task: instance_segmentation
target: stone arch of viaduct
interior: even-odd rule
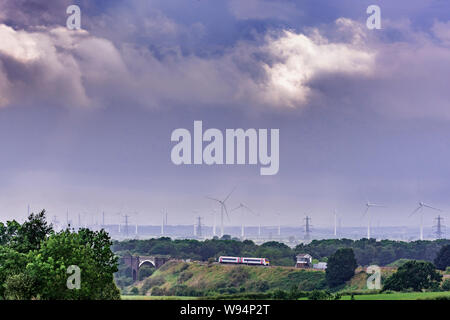
[[[157,270],[159,268],[166,263],[166,262],[171,259],[169,257],[151,256],[136,256],[128,255],[130,256],[125,256],[122,258],[125,264],[131,268],[131,272],[133,280],[133,281],[137,281],[139,278],[139,270],[142,265],[147,264],[153,265]]]

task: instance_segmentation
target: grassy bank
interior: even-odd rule
[[[450,291],[445,292],[415,292],[405,293],[397,292],[388,294],[388,293],[377,294],[359,295],[354,295],[354,300],[411,300],[430,299],[434,299],[438,297],[446,297],[450,299]],[[343,296],[340,300],[350,300],[352,296]]]
[[[324,271],[302,270],[289,267],[273,267],[239,266],[212,264],[187,263],[178,261],[170,261],[152,274],[150,277],[127,288],[127,291],[135,294],[157,296],[211,296],[219,294],[231,294],[247,292],[265,292],[278,289],[289,291],[294,287],[298,290],[307,291],[326,288]]]

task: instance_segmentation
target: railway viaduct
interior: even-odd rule
[[[122,258],[125,264],[131,268],[131,270],[133,281],[137,281],[139,278],[139,271],[140,267],[146,264],[150,265],[158,269],[168,261],[170,260],[170,258],[166,256],[135,256],[129,255]]]

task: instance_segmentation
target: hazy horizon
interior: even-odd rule
[[[424,209],[424,226],[433,226],[438,214],[449,220],[450,168],[450,2],[417,0],[409,1],[376,1],[381,10],[382,30],[368,30],[366,8],[375,1],[306,1],[230,0],[220,2],[141,0],[119,1],[62,0],[52,4],[43,0],[7,0],[0,3],[0,199],[0,221],[26,218],[29,204],[33,213],[46,208],[50,220],[55,216],[65,222],[67,209],[74,222],[80,213],[88,220],[100,220],[104,210],[108,223],[123,223],[123,214],[130,214],[132,223],[160,225],[162,210],[167,210],[171,223],[192,224],[196,216],[201,215],[209,226],[213,223],[212,209],[220,211],[220,206],[205,196],[223,199],[236,187],[227,204],[230,220],[225,219],[225,226],[256,223],[257,218],[264,225],[300,226],[305,215],[312,216],[314,226],[333,227],[335,209],[344,226],[363,227],[367,226],[366,201],[387,207],[370,209],[373,225],[419,227],[420,213],[409,217],[420,201],[443,210]],[[202,121],[204,129],[279,129],[279,172],[271,176],[260,175],[260,165],[174,165],[171,160],[172,131],[182,127],[192,132],[195,120]],[[71,3],[81,7],[81,30],[68,30],[66,9]],[[233,211],[241,202],[260,216]]]

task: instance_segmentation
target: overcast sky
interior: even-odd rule
[[[407,218],[420,200],[443,209],[447,218],[450,204],[450,2],[446,0],[346,0],[332,1],[244,0],[217,1],[85,0],[2,0],[0,9],[0,219],[24,219],[29,204],[34,212],[44,208],[62,220],[68,208],[73,220],[79,212],[91,217],[105,210],[107,222],[119,222],[118,212],[133,214],[130,221],[148,224],[159,224],[161,209],[168,209],[170,223],[191,224],[198,210],[208,224],[212,223],[211,209],[219,209],[207,196],[223,198],[237,185],[229,201],[229,209],[242,202],[260,214],[263,224],[277,224],[279,211],[284,225],[300,225],[305,214],[311,215],[315,226],[332,226],[334,208],[341,217],[343,226],[361,226],[367,224],[363,215],[366,200],[388,206],[372,210],[381,225],[417,225],[419,217]],[[193,129],[193,120],[202,120],[204,128],[276,128],[280,130],[280,170],[276,176],[260,176],[258,166],[175,166],[170,159],[172,131],[177,128]],[[79,4],[82,14],[82,31],[68,30],[66,9],[69,4]],[[381,6],[382,30],[368,30],[366,9],[371,3]],[[255,223],[255,216],[243,217],[235,211],[230,216],[230,224]],[[425,225],[432,225],[436,212],[425,211]]]

